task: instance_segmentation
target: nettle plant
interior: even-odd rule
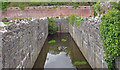
[[[114,67],[115,59],[118,57],[120,57],[120,11],[113,9],[115,10],[109,11],[101,17],[100,29],[101,37],[102,41],[103,39],[103,46],[105,51],[105,55],[104,60],[107,62],[108,66],[109,69],[113,70],[116,68]]]

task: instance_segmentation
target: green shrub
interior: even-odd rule
[[[96,17],[97,15],[96,11],[94,9],[93,11],[93,16]]]
[[[22,21],[20,20],[24,20],[24,18],[20,18],[19,20]]]
[[[55,17],[58,18],[59,18],[59,16]]]
[[[77,9],[79,5],[73,5],[74,8]]]
[[[2,10],[6,11],[7,9],[7,5],[11,2],[2,2]]]
[[[48,28],[49,34],[55,34],[57,31],[57,26],[53,18],[51,18],[47,17],[48,21]]]
[[[29,19],[32,20],[32,18]]]
[[[107,63],[108,64],[108,68],[112,70],[115,68],[114,65],[114,59],[115,61],[116,57],[120,57],[120,11],[116,10],[111,10],[113,11],[109,11],[101,17],[100,29],[101,37],[102,41],[103,39],[103,46],[105,51],[105,55],[104,59]]]
[[[20,6],[18,7],[22,10],[24,10],[25,7],[24,6]]]
[[[2,19],[7,20],[7,18],[4,18]]]
[[[68,20],[70,24],[74,25],[75,24],[77,26],[79,26],[82,22],[83,21],[80,16],[77,15],[73,13],[74,14],[72,14],[65,20]],[[78,16],[78,20],[77,18]]]
[[[4,24],[8,24],[10,22],[3,22]]]
[[[25,18],[25,20],[28,20],[28,18]]]
[[[75,21],[76,23],[77,17],[76,19],[77,15],[74,13],[72,14],[68,17],[68,19],[69,23],[73,25],[74,25]]]
[[[83,21],[80,16],[79,16],[77,20],[76,25],[77,26],[81,25]]]
[[[68,40],[62,39],[61,40],[62,42],[66,42]]]
[[[94,17],[98,15],[97,14],[96,12],[99,12],[100,15],[106,11],[103,10],[105,9],[101,7],[100,2],[97,2],[96,4],[92,6],[93,10],[93,13]]]
[[[120,1],[119,3],[113,2],[111,2],[112,9],[116,9],[120,10]]]

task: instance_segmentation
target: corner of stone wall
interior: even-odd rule
[[[2,59],[3,61],[2,54],[2,46],[3,48],[2,41],[2,34],[3,34],[0,30],[0,70],[3,68]]]
[[[104,50],[102,46],[102,42],[100,38],[100,29],[99,31],[100,27],[100,25],[98,22],[97,24],[93,21],[95,20],[90,18],[86,18],[88,19],[84,21],[79,27],[73,26],[70,24],[69,27],[69,31],[71,35],[77,44],[79,48],[89,63],[92,68],[107,68],[107,63],[103,60],[104,54]]]
[[[115,59],[115,66],[117,70],[120,70],[120,57],[119,57]]]
[[[5,32],[6,34],[7,30],[4,28],[8,25],[6,25],[2,22],[0,22],[0,70],[2,69],[4,65],[4,60],[3,62],[4,58],[3,60],[4,55],[3,52],[4,45],[3,47],[4,39],[3,41],[4,36],[3,38]]]

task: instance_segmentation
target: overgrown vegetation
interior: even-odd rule
[[[95,10],[93,10],[93,14],[94,18],[98,15],[97,14]]]
[[[76,10],[79,6],[80,5],[73,5],[73,6]]]
[[[83,23],[81,22],[83,21],[80,16],[79,16],[74,13],[70,15],[67,20],[68,20],[70,24],[78,26]],[[77,19],[77,17],[78,17],[78,18]]]
[[[11,7],[20,7],[23,11],[25,7],[30,6],[53,6],[53,8],[57,8],[57,6],[74,6],[74,8],[77,8],[79,6],[92,6],[92,5],[96,3],[94,2],[7,2],[9,3],[5,2],[2,4],[2,7],[3,5],[2,10],[6,10],[6,8]]]
[[[94,17],[98,15],[97,14],[96,12],[100,13],[99,14],[99,16],[103,13],[105,12],[104,8],[101,7],[100,2],[97,2],[96,4],[92,6],[93,9],[93,13]]]
[[[103,39],[103,46],[105,51],[105,55],[104,60],[107,62],[108,66],[109,69],[114,70],[115,66],[114,68],[114,62],[117,57],[120,57],[120,11],[115,9],[111,10],[113,11],[109,11],[101,17],[100,29],[101,37],[102,41]]]
[[[73,25],[74,25],[77,19],[76,17],[78,16],[74,13],[72,14],[68,17],[68,19],[69,23]]]
[[[83,20],[84,19],[81,19],[80,15],[77,20],[77,22],[76,27],[82,24]]]
[[[120,12],[120,1],[119,3],[113,2],[111,2],[112,9],[118,9]]]
[[[51,18],[47,17],[48,21],[48,28],[49,34],[55,34],[57,31],[57,26],[52,16]]]
[[[5,12],[7,9],[7,5],[11,3],[9,2],[2,2],[2,7],[0,7],[0,9],[4,10]]]

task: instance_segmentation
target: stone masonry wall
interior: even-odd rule
[[[12,22],[7,26],[5,26],[3,31],[0,31],[0,68],[32,68],[36,59],[37,59],[37,57],[43,45],[45,40],[46,40],[48,33],[48,22],[45,18],[45,20],[39,19],[35,19],[35,20],[24,22],[24,23],[17,21],[17,24],[16,22]]]
[[[48,34],[48,21],[43,19],[38,19],[27,22],[23,22],[15,21],[18,23],[15,23],[11,22],[10,25],[6,26],[7,25],[0,25],[3,26],[5,27],[0,27],[0,68],[32,68],[37,57],[41,49],[46,38]],[[69,23],[67,20],[63,19],[56,19],[55,21],[58,27],[58,32],[69,32],[70,34],[73,38],[81,51],[93,69],[94,68],[107,68],[107,63],[103,60],[104,54],[104,50],[102,46],[102,42],[100,39],[100,24],[99,17],[97,21],[93,19],[89,18],[83,18],[85,21],[79,26],[78,27],[70,24]],[[120,67],[120,63],[119,59],[116,59],[116,68],[118,68]]]
[[[100,39],[100,24],[98,23],[93,22],[95,21],[91,21],[92,19],[89,21],[87,17],[84,22],[85,23],[82,23],[79,27],[73,26],[70,24],[69,27],[69,32],[77,44],[79,48],[87,60],[93,69],[94,68],[107,68],[107,63],[103,60],[104,54],[104,50],[102,46],[102,41]]]
[[[58,32],[63,32],[68,33],[69,31],[69,23],[68,25],[69,22],[65,19],[61,18],[59,19],[55,19],[55,21],[58,27]]]
[[[75,13],[80,16],[85,17],[89,17],[91,15],[92,17],[93,14],[91,6],[80,6],[76,9],[75,10],[73,6],[65,6],[60,8],[60,6],[54,9],[54,8],[51,7],[53,6],[35,6],[33,7],[26,7],[24,8],[26,9],[22,10],[18,7],[10,7],[6,10],[8,11],[2,11],[2,16],[0,17],[5,18],[3,17],[12,18],[29,18],[33,17],[36,18],[45,17],[50,16],[48,17],[61,16],[68,16],[73,13]]]
[[[120,58],[117,58],[115,61],[115,65],[117,69],[118,70],[120,70]]]

